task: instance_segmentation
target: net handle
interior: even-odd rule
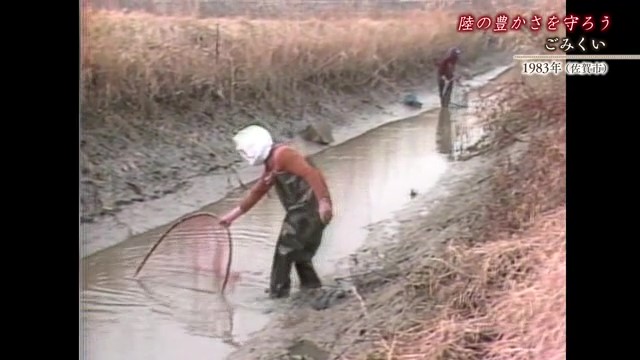
[[[215,221],[219,223],[220,219],[217,215],[207,212],[198,212],[183,217],[179,219],[168,228],[160,237],[147,254],[136,270],[134,277],[136,277],[152,254],[160,244],[173,229],[185,221],[196,217],[205,216],[213,218]],[[225,290],[229,279],[231,269],[233,244],[229,227],[223,226],[227,234],[229,254],[226,269],[225,275],[221,290],[222,294]]]

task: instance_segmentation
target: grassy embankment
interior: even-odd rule
[[[101,124],[106,114],[122,112],[150,118],[163,110],[184,110],[203,103],[228,109],[249,107],[268,112],[276,112],[302,105],[319,97],[360,91],[367,92],[378,87],[393,88],[398,82],[410,79],[422,79],[434,73],[433,59],[441,57],[447,48],[455,44],[465,49],[463,64],[475,60],[486,44],[486,38],[480,33],[457,33],[457,15],[443,12],[407,12],[375,18],[347,18],[341,16],[299,20],[269,20],[233,18],[217,19],[203,19],[89,11],[86,16],[85,41],[83,52],[83,109],[88,126]]]
[[[83,171],[87,184],[83,195],[84,213],[87,218],[115,211],[125,204],[154,198],[173,191],[187,178],[207,174],[218,169],[225,172],[238,161],[228,134],[241,126],[258,121],[273,131],[275,136],[286,139],[304,128],[310,120],[322,119],[337,127],[348,122],[352,111],[378,111],[376,100],[396,101],[400,99],[406,86],[419,86],[434,75],[434,59],[441,57],[451,45],[459,45],[464,51],[462,65],[469,64],[486,51],[487,37],[480,33],[457,33],[457,14],[434,11],[373,14],[368,15],[340,13],[297,19],[277,19],[162,17],[149,14],[89,11],[84,14],[82,61]]]
[[[406,282],[397,297],[404,297],[403,302],[411,305],[400,324],[394,323],[394,329],[380,324],[380,348],[367,359],[425,359],[558,360],[566,358],[566,116],[564,76],[552,77],[545,79],[527,79],[527,83],[511,83],[499,90],[508,94],[508,101],[488,112],[487,116],[497,129],[495,140],[487,152],[498,159],[488,179],[490,190],[484,204],[477,209],[477,213],[460,215],[472,218],[464,235],[452,236],[449,245],[437,256],[415,256],[403,259],[402,270],[386,276]],[[515,154],[511,147],[516,143],[524,147],[523,152]],[[394,259],[387,257],[386,262],[395,263]],[[462,219],[449,219],[453,222],[466,221]],[[387,293],[386,298],[394,298]]]

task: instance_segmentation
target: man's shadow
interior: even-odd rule
[[[446,107],[440,108],[438,122],[437,127],[436,140],[437,152],[448,155],[448,157],[451,161],[453,158],[453,132],[450,109]]]

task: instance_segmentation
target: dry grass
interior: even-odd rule
[[[393,86],[394,82],[432,74],[434,57],[440,57],[451,45],[460,45],[465,51],[464,62],[473,61],[481,52],[488,40],[479,33],[457,33],[457,15],[439,11],[404,13],[382,18],[358,18],[330,17],[301,20],[250,20],[238,18],[200,19],[184,17],[163,17],[140,13],[121,13],[90,10],[86,15],[83,60],[83,109],[88,114],[122,109],[152,111],[161,106],[180,108],[196,101],[205,101],[228,105],[256,104],[280,107],[297,104],[302,97],[311,97],[341,91],[369,89],[379,86]]]
[[[496,113],[486,115],[493,119],[498,129],[492,151],[501,159],[491,175],[489,203],[483,206],[486,216],[476,230],[473,241],[453,240],[439,257],[414,256],[405,267],[402,289],[398,287],[396,296],[409,297],[403,300],[410,305],[400,326],[393,330],[381,325],[380,348],[367,359],[407,359],[452,360],[490,359],[541,360],[564,359],[566,355],[565,329],[566,319],[566,249],[565,245],[566,157],[565,87],[561,79],[528,79],[527,84],[512,83],[501,89],[510,99],[506,107],[496,108]],[[526,145],[526,150],[518,154],[505,150],[516,142]]]
[[[466,276],[458,275],[456,279],[434,277],[437,281],[432,285],[443,305],[433,318],[423,322],[417,327],[402,335],[393,359],[523,359],[548,360],[565,358],[566,288],[565,208],[561,207],[540,217],[530,230],[514,238],[505,238],[469,248],[452,248],[447,252],[446,261],[451,266],[459,266]]]

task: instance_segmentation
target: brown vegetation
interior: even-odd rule
[[[227,105],[258,104],[266,108],[283,107],[299,104],[302,99],[343,91],[370,89],[380,86],[394,87],[394,82],[432,74],[433,59],[440,56],[454,43],[465,50],[464,62],[473,61],[485,46],[487,38],[479,33],[457,33],[457,15],[444,12],[408,12],[385,18],[332,18],[297,20],[202,19],[183,17],[162,17],[139,13],[121,13],[90,10],[86,15],[85,44],[83,55],[83,108],[86,114],[123,109],[151,112],[159,107],[182,108],[198,100]]]

